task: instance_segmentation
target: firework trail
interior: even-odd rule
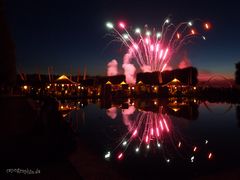
[[[190,40],[195,37],[200,37],[204,40],[206,40],[205,36],[202,36],[193,26],[193,21],[186,22],[182,22],[177,25],[172,24],[168,18],[164,22],[158,30],[154,28],[151,31],[146,24],[143,29],[137,28],[133,31],[132,30],[128,30],[124,22],[119,22],[118,27],[115,27],[111,22],[107,22],[106,25],[109,29],[113,30],[111,34],[115,40],[122,42],[127,48],[127,54],[131,55],[131,60],[135,60],[143,72],[164,71],[167,66],[175,53],[179,51],[180,48]],[[203,27],[206,31],[211,27],[209,23],[204,23]],[[128,63],[130,63],[130,59]],[[126,62],[123,63],[126,64]]]

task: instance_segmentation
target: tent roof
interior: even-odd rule
[[[109,81],[107,81],[106,84],[113,84]]]
[[[181,82],[181,81],[176,78],[174,78],[174,79],[166,84],[164,85],[166,86],[171,85],[175,85],[175,86],[183,84]]]
[[[177,83],[175,82],[181,83],[180,80],[179,80],[176,78],[174,78],[171,82]]]
[[[69,79],[67,76],[63,75],[59,77],[56,81],[56,83],[63,84],[75,84],[75,82]]]
[[[124,85],[128,84],[124,81],[123,81],[119,84]]]

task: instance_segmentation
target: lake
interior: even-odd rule
[[[201,102],[196,99],[173,99],[130,99],[114,101],[89,100],[81,101],[67,101],[62,104],[75,104],[78,108],[65,115],[65,119],[85,146],[90,149],[93,154],[103,161],[118,173],[128,178],[132,179],[171,178],[175,177],[188,178],[194,178],[210,176],[219,176],[223,173],[231,172],[239,169],[240,162],[240,110],[239,106],[225,103],[219,103]]]

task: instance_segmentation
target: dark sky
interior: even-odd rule
[[[56,73],[69,73],[72,65],[73,72],[77,72],[79,66],[82,72],[85,64],[90,75],[101,75],[106,74],[106,64],[111,60],[115,58],[121,63],[124,51],[119,51],[120,44],[113,44],[107,47],[107,45],[110,39],[104,37],[108,31],[105,26],[106,21],[115,21],[124,20],[128,24],[134,26],[143,26],[146,24],[153,27],[160,26],[165,18],[170,15],[172,19],[176,23],[198,18],[212,22],[213,27],[207,35],[207,41],[196,40],[193,45],[187,47],[189,58],[192,64],[200,70],[204,72],[219,73],[229,77],[234,77],[235,63],[240,61],[240,23],[240,10],[237,2],[230,0],[224,2],[220,1],[178,1],[180,0],[152,1],[148,0],[144,1],[117,0],[99,1],[83,0],[85,1],[75,0],[5,0],[7,21],[8,20],[16,46],[17,60],[17,65],[24,71],[28,73],[34,72],[38,69],[43,73],[47,73],[47,66],[53,66]]]

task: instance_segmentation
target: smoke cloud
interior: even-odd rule
[[[146,65],[144,66],[142,66],[141,69],[143,72],[152,72],[151,67],[152,66]]]
[[[132,54],[130,50],[129,52],[124,55],[123,60],[123,64],[130,64],[131,58],[132,60]]]
[[[108,109],[107,109],[106,113],[108,117],[112,118],[110,119],[115,119],[117,116],[117,108],[116,107],[112,107]]]
[[[108,63],[107,66],[107,76],[114,76],[118,75],[118,64],[117,60],[114,59]]]
[[[135,84],[136,82],[136,69],[134,65],[130,63],[130,62],[132,58],[132,54],[133,53],[129,52],[124,55],[122,68],[124,69],[124,73],[126,78],[126,83],[131,84]]]
[[[125,115],[132,115],[135,111],[136,108],[133,106],[129,106],[128,109],[122,109],[122,114]]]
[[[126,78],[126,83],[129,84],[135,84],[136,82],[136,69],[134,65],[132,64],[123,64],[122,67],[124,69],[124,73]]]
[[[180,69],[186,68],[191,66],[191,63],[188,57],[187,52],[184,52],[183,56],[178,66],[179,70]]]
[[[135,111],[135,107],[133,106],[129,106],[129,108],[127,109],[123,109],[122,112],[123,122],[127,127],[129,131],[132,129],[132,124],[133,122],[131,120],[131,116]]]
[[[164,70],[165,71],[170,71],[174,69],[170,66],[168,64]]]

